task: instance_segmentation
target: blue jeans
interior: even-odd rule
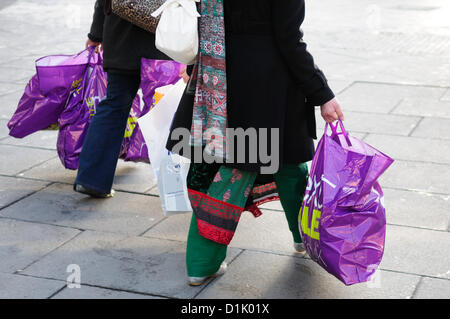
[[[108,73],[107,97],[99,103],[85,139],[80,157],[78,173],[75,183],[100,193],[108,194],[111,190],[123,140],[128,118],[132,104],[140,85],[140,75],[123,75]]]

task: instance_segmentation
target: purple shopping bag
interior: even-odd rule
[[[96,108],[100,101],[106,97],[107,76],[102,67],[102,58],[101,54],[93,53],[89,66],[86,69],[83,79],[79,87],[72,92],[67,105],[59,118],[59,131],[57,143],[57,150],[60,159],[65,168],[75,170],[78,168],[79,158],[87,131],[92,118],[95,114]]]
[[[144,138],[137,122],[138,119],[148,113],[154,105],[154,101],[155,90],[160,87],[176,83],[181,78],[180,75],[185,66],[175,61],[159,60],[142,59],[141,76],[141,86],[143,103],[139,103],[135,99],[130,115],[121,152],[121,158],[126,161],[141,162],[149,163],[148,150]]]
[[[29,135],[37,131],[45,129],[57,122],[59,117],[65,106],[71,91],[79,86],[82,80],[93,49],[89,48],[75,55],[61,55],[49,56],[41,58],[36,61],[36,68],[37,74],[33,76],[26,87],[23,95],[19,102],[18,107],[8,124],[11,136],[21,138]]]
[[[391,158],[362,141],[348,135],[341,121],[339,121],[342,132],[337,133],[337,127],[331,126],[333,132],[331,136],[327,135],[328,123],[325,129],[325,133],[318,145],[312,164],[307,188],[300,213],[299,222],[302,238],[309,256],[326,270],[347,285],[368,281],[380,264],[384,250],[386,226],[386,221],[382,190],[377,180],[393,162]]]

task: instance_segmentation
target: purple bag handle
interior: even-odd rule
[[[330,126],[332,130],[332,135],[330,136],[336,136],[340,133],[337,132],[338,125],[339,125],[348,145],[348,146],[352,146],[350,139],[346,130],[341,119],[339,117],[338,121],[335,126],[331,123],[326,123],[325,127],[325,131],[324,134],[327,134],[328,128],[328,126]]]

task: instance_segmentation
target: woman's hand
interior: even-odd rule
[[[339,119],[344,120],[344,116],[340,106],[336,98],[334,98],[321,106],[321,114],[324,120],[328,123],[332,123],[338,120]]]
[[[88,48],[94,46],[95,46],[95,52],[98,53],[100,52],[98,51],[103,51],[102,43],[98,42],[95,42],[89,39],[88,39],[86,43],[86,48]]]
[[[181,77],[182,77],[185,83],[188,83],[190,79],[190,77],[187,73],[186,69],[185,69],[181,71],[180,76]]]

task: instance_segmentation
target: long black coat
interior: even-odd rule
[[[307,50],[300,27],[305,17],[305,4],[303,0],[225,0],[227,91],[227,102],[228,128],[280,128],[280,163],[295,163],[306,162],[312,159],[314,152],[313,140],[316,136],[314,106],[323,104],[334,97],[322,72],[315,66],[313,58]],[[185,93],[173,121],[172,129],[180,127],[191,128],[193,97]],[[235,164],[229,166],[252,171],[260,168],[261,163],[254,164],[247,162],[241,165]],[[167,145],[170,150],[178,142],[169,140]]]
[[[155,35],[141,28],[136,26],[114,14],[105,15],[105,0],[97,0],[95,6],[94,17],[88,37],[93,41],[103,43],[103,67],[107,72],[129,74],[140,74],[141,58],[155,59],[172,60],[157,49],[155,45]]]

